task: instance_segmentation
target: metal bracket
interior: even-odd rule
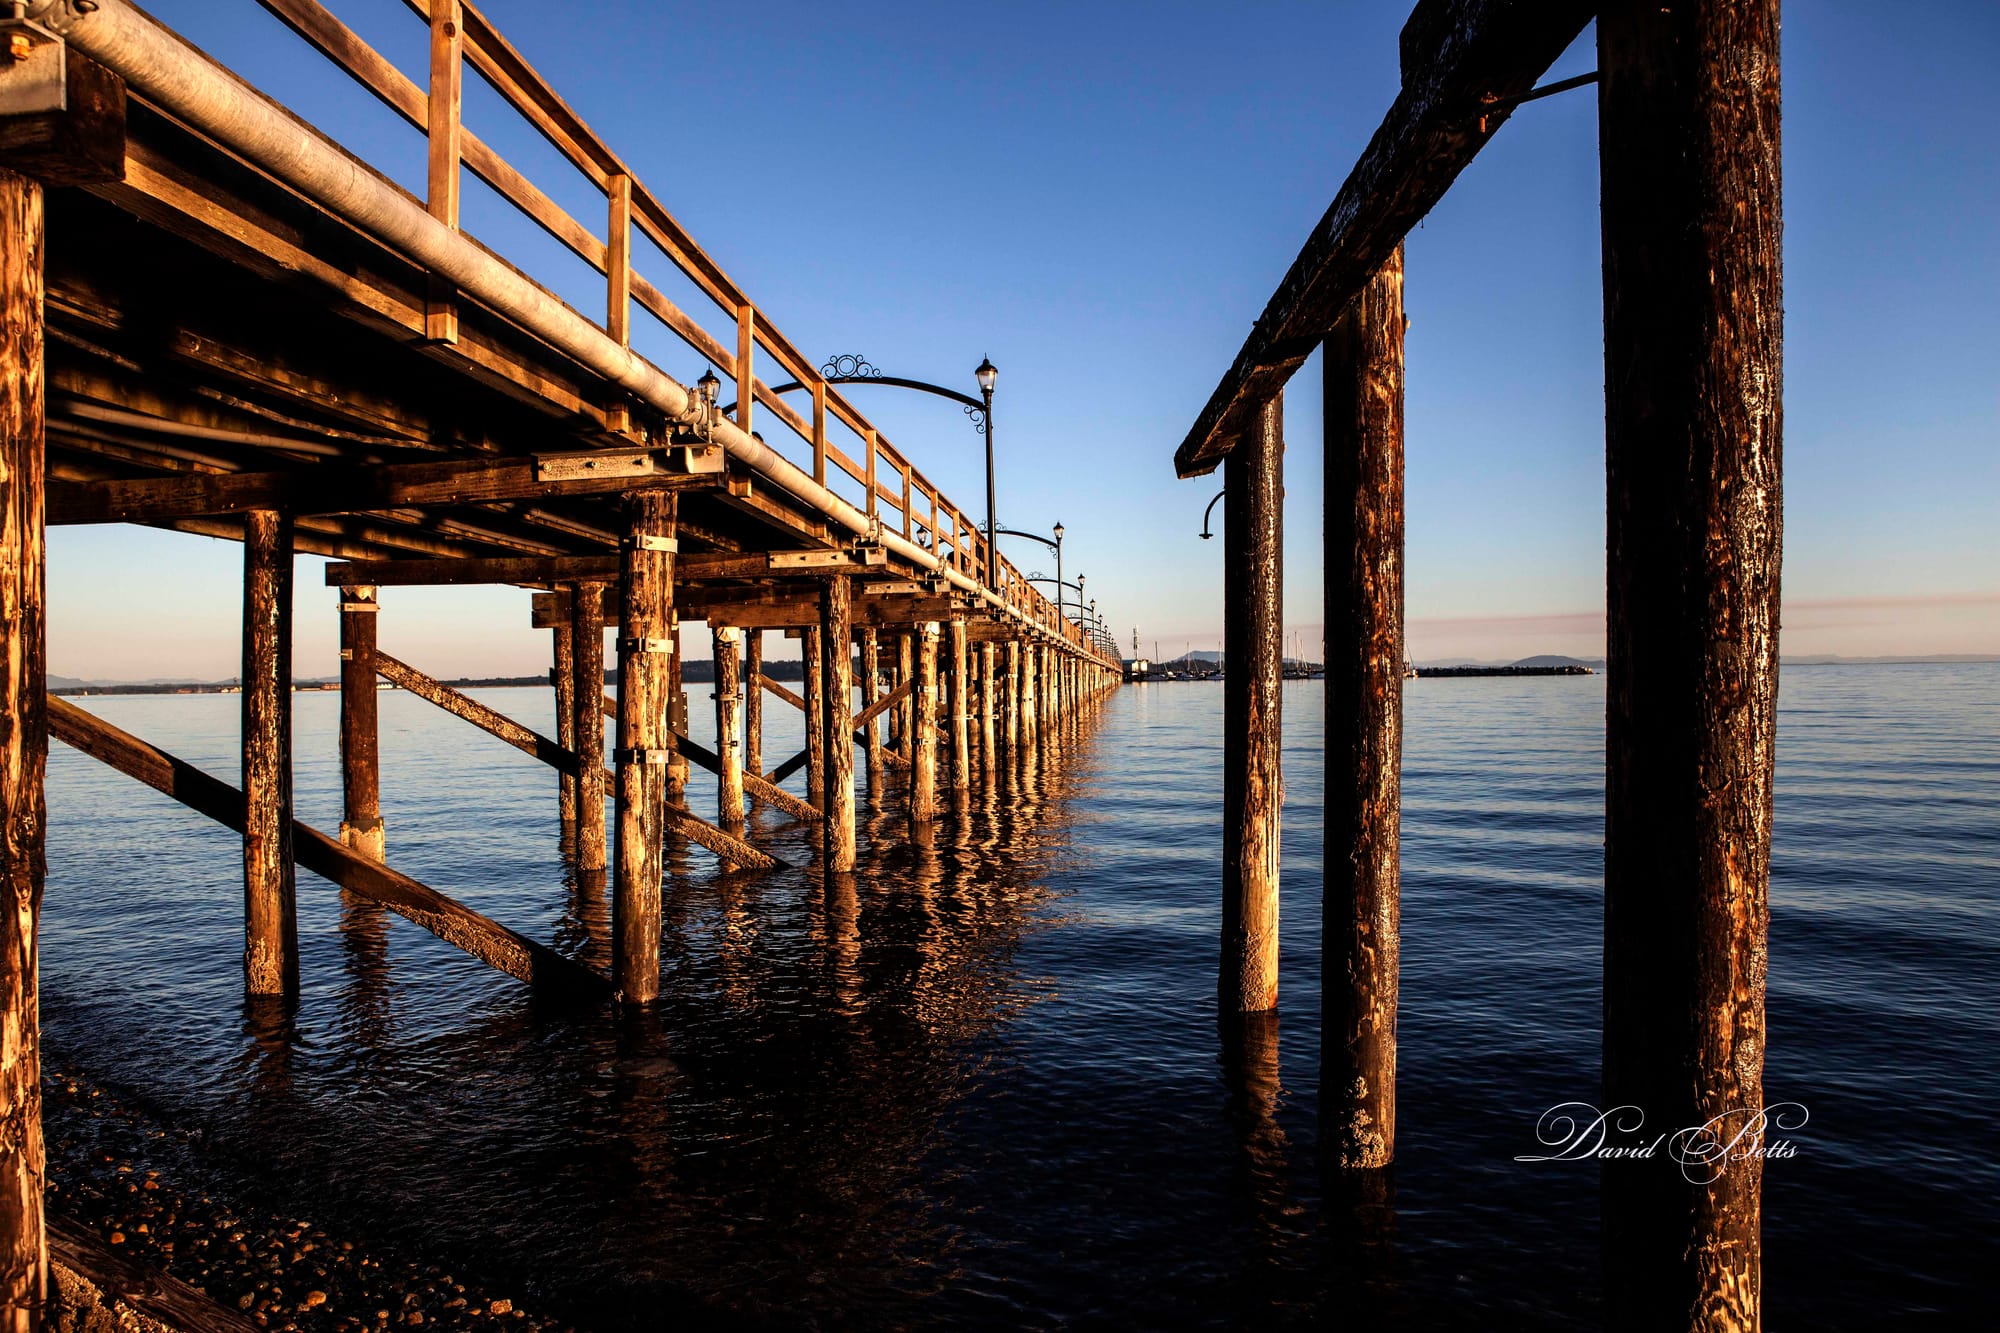
[[[379,603],[369,602],[356,602],[342,601],[337,608],[344,613],[378,613],[380,609]]]
[[[614,764],[671,765],[673,758],[673,752],[669,750],[632,747],[624,749],[613,749]]]
[[[722,473],[726,466],[726,453],[722,446],[711,443],[677,444],[679,471],[694,475],[710,475]]]
[[[534,456],[535,478],[538,482],[556,482],[598,477],[628,477],[652,475],[657,469],[653,453],[628,450],[603,450],[583,453],[538,454]]]
[[[672,656],[674,652],[674,640],[663,638],[626,637],[618,640],[620,652],[633,655],[661,655]]]
[[[650,534],[630,534],[624,540],[624,545],[637,550],[671,553],[677,553],[679,549],[677,538]]]
[[[60,36],[41,24],[25,17],[0,18],[0,116],[35,114],[67,110],[66,44]]]
[[[926,583],[914,580],[894,580],[869,583],[863,587],[864,595],[920,595],[929,590]]]

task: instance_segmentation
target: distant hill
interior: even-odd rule
[[[1505,665],[1521,668],[1542,668],[1576,666],[1585,666],[1595,670],[1603,670],[1607,664],[1603,658],[1581,659],[1563,655],[1543,654],[1517,660]]]

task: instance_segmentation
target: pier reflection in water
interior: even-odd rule
[[[562,1013],[420,930],[301,876],[304,1001],[293,1016],[245,1010],[241,990],[240,847],[235,837],[59,746],[51,755],[51,870],[41,954],[50,1055],[144,1098],[326,1225],[443,1261],[593,1329],[658,1328],[675,1312],[826,1327],[1597,1327],[1596,1172],[1517,1164],[1542,1110],[1598,1087],[1603,679],[1423,682],[1410,688],[1406,770],[1402,1116],[1394,1178],[1322,1176],[1317,1160],[1320,685],[1287,687],[1282,1016],[1243,1032],[1218,1031],[1215,1009],[1219,690],[1194,683],[1125,689],[1036,763],[941,819],[931,848],[909,846],[898,788],[865,797],[861,866],[824,884],[810,865],[811,833],[756,809],[795,871],[720,877],[708,853],[678,848],[666,907],[666,992],[654,1015],[617,1021]],[[1817,1328],[1871,1327],[1884,1309],[1973,1310],[1989,1291],[1969,1238],[1999,1234],[2000,1167],[1968,1150],[1912,1157],[1908,1144],[1975,1145],[1999,1090],[1990,1063],[2000,871],[1991,836],[2000,788],[2000,667],[1798,670],[1787,675],[1775,864],[1772,1087],[1814,1109],[1801,1155],[1766,1172],[1769,1308]],[[603,959],[609,925],[603,883],[565,875],[547,771],[402,694],[383,695],[384,787],[391,862],[567,953]],[[237,701],[199,697],[89,700],[116,721],[217,772],[233,771]],[[298,695],[301,814],[323,828],[339,818],[331,695]],[[551,711],[545,690],[481,692],[529,723]],[[767,754],[797,749],[797,713],[772,708]],[[1905,1041],[1914,1004],[1939,1040],[1919,1051]],[[700,774],[689,804],[713,808]]]

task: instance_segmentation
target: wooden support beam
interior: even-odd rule
[[[428,107],[428,209],[432,216],[455,230],[459,224],[461,189],[463,48],[464,42],[461,0],[434,0],[431,16]],[[426,338],[432,342],[450,344],[458,340],[458,316],[456,292],[434,273],[426,313]]]
[[[825,868],[835,872],[853,871],[856,861],[856,825],[852,669],[853,647],[849,614],[854,580],[845,576],[830,577],[822,583],[820,637],[824,661],[824,718],[806,717],[807,727],[819,725],[824,728],[826,759],[824,802],[823,853]]]
[[[390,654],[377,650],[373,656],[374,670],[387,681],[571,776],[578,772],[579,761],[574,751],[426,674]]]
[[[913,825],[927,824],[937,814],[936,791],[938,722],[938,654],[939,626],[933,622],[920,627],[914,635],[916,656],[912,705],[912,777],[908,799],[909,819]]]
[[[880,696],[861,711],[854,719],[857,728],[864,728],[875,723],[880,717],[902,704],[909,698],[915,687],[915,680],[906,680]]]
[[[800,635],[803,676],[803,690],[806,740],[807,800],[816,807],[824,811],[825,735],[821,720],[824,716],[824,666],[818,625],[803,627]]]
[[[244,977],[248,995],[294,997],[298,988],[297,934],[292,836],[291,671],[292,554],[290,518],[279,511],[258,510],[244,516],[244,608],[242,634],[241,751],[247,814],[243,839],[245,910]]]
[[[882,793],[884,773],[881,726],[872,710],[881,687],[878,633],[874,627],[863,627],[859,633],[861,644],[861,696],[862,712],[857,722],[862,738],[867,780],[871,803]]]
[[[1779,0],[1702,0],[1682,5],[1604,4],[1597,24],[1606,373],[1608,703],[1605,835],[1604,1104],[1640,1107],[1648,1134],[1713,1123],[1736,1135],[1762,1115],[1770,849],[1779,651],[1783,309],[1781,265]],[[1754,1132],[1708,1180],[1690,1181],[1670,1154],[1601,1164],[1606,1325],[1645,1330],[1756,1330],[1761,1318],[1761,1158],[1750,1150],[1769,1139]]]
[[[763,631],[759,629],[744,630],[744,757],[743,766],[746,776],[761,776],[763,771],[762,747],[764,678],[762,670]]]
[[[575,677],[572,642],[566,609],[562,622],[552,630],[552,662],[551,677],[555,699],[557,745],[566,753],[575,754]],[[559,775],[559,819],[561,836],[573,846],[577,816],[577,777],[575,771],[561,771]],[[568,593],[555,594],[567,603]]]
[[[906,693],[898,697],[903,701],[889,714],[893,720],[892,739],[895,751],[907,762],[914,759],[914,702]],[[905,631],[896,634],[898,686],[915,682],[915,632]]]
[[[678,495],[658,492],[634,492],[625,499],[625,531],[621,550],[618,712],[616,726],[616,856],[613,880],[613,982],[624,1004],[649,1004],[658,996],[661,940],[665,775],[672,758],[671,734],[666,717],[670,664],[676,649],[672,636]],[[741,823],[740,769],[735,792],[735,826],[725,817],[724,828],[733,834]],[[591,703],[603,699],[601,674],[589,692]],[[593,711],[593,725],[601,737],[601,723]],[[602,806],[587,807],[602,820]]]
[[[84,1225],[54,1212],[48,1218],[48,1248],[50,1260],[87,1280],[105,1294],[106,1304],[123,1303],[146,1319],[126,1321],[130,1316],[66,1309],[60,1319],[48,1318],[42,1327],[150,1327],[185,1330],[199,1329],[206,1333],[262,1333],[262,1327],[244,1315],[211,1299],[206,1293],[165,1272],[135,1261],[128,1250],[122,1254]],[[8,1328],[24,1328],[28,1325],[11,1322]]]
[[[1282,399],[1266,401],[1252,434],[1229,455],[1225,499],[1225,659],[1223,735],[1223,898],[1219,1002],[1223,1016],[1271,1011],[1277,1004],[1281,778],[1282,602]]]
[[[604,978],[559,953],[522,936],[414,880],[360,854],[307,825],[294,820],[290,844],[301,866],[370,901],[377,902],[484,962],[528,983],[595,998],[609,994]],[[59,697],[46,699],[51,735],[231,829],[241,831],[247,823],[244,793]]]
[[[732,831],[740,831],[745,819],[740,721],[742,704],[740,649],[741,631],[723,625],[712,630],[714,676],[712,698],[714,703],[717,745],[720,764],[718,775],[718,823]]]
[[[1321,1101],[1322,1140],[1329,1163],[1347,1169],[1385,1168],[1393,1158],[1396,1116],[1397,1028],[1400,947],[1400,785],[1404,651],[1404,347],[1402,250],[1400,246],[1339,321],[1324,350],[1325,586],[1326,712]]]
[[[757,678],[763,690],[772,693],[795,708],[803,711],[806,706],[804,699],[781,682],[759,672]]]
[[[798,820],[817,821],[823,818],[823,813],[777,785],[771,778],[747,773],[743,776],[747,794],[781,809]],[[676,732],[674,739],[675,749],[680,756],[711,773],[719,773],[721,761],[716,753],[683,734]]]
[[[1041,723],[1039,708],[1040,703],[1041,645],[1031,641],[1023,644],[1021,659],[1021,677],[1020,700],[1022,716],[1022,743],[1031,748],[1038,743]]]
[[[997,772],[997,720],[998,696],[996,690],[996,644],[991,641],[979,642],[979,710],[981,763],[985,780],[989,785],[995,780]]]
[[[594,582],[578,582],[569,588],[573,610],[570,627],[572,664],[574,671],[574,738],[578,763],[578,820],[575,847],[578,870],[601,873],[606,867],[605,786],[603,776],[603,724],[598,705],[604,686],[602,607],[602,588]]]
[[[343,786],[343,817],[339,831],[341,843],[378,861],[385,859],[385,828],[381,817],[376,666],[378,611],[377,589],[366,585],[350,585],[340,588],[341,720],[340,738]]]
[[[619,573],[617,556],[528,556],[481,559],[449,559],[398,561],[360,561],[327,565],[328,585],[361,582],[381,586],[421,586],[559,583],[585,580],[603,584],[615,581]],[[682,580],[788,577],[804,579],[827,572],[865,568],[860,562],[838,552],[823,553],[850,562],[800,569],[780,560],[789,552],[748,553],[712,552],[679,556],[676,575]],[[605,624],[600,592],[599,624]]]
[[[282,508],[297,515],[322,515],[617,495],[636,490],[691,491],[725,488],[731,480],[725,473],[692,474],[674,470],[678,450],[633,448],[502,458],[479,457],[435,462],[360,465],[313,464],[276,471],[238,472],[187,471],[158,476],[51,483],[49,498],[50,524],[151,523],[240,513],[259,508]]]
[[[1599,6],[1589,0],[1549,0],[1525,6],[1509,0],[1421,0],[1403,29],[1403,80],[1400,94],[1289,270],[1174,458],[1181,476],[1205,474],[1256,428],[1256,416],[1332,329],[1340,313],[1446,190],[1507,117],[1510,99],[1526,92],[1581,32]]]
[[[0,1134],[0,1325],[11,1331],[35,1328],[47,1291],[47,1258],[43,1212],[45,1165],[42,1123],[37,949],[45,870],[46,664],[46,563],[44,533],[44,291],[45,221],[43,187],[37,182],[0,168],[0,718],[0,889],[7,896],[0,916],[0,1120],[7,1132]]]
[[[1018,753],[1021,737],[1020,699],[1021,645],[1019,639],[1009,639],[1005,645],[1005,657],[1001,688],[1007,751],[1010,757]]]
[[[951,765],[951,788],[961,793],[970,788],[971,760],[969,747],[970,731],[969,662],[966,623],[961,619],[955,619],[948,624],[949,645],[948,662],[949,701],[948,706]]]

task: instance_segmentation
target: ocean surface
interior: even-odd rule
[[[667,888],[664,999],[654,1015],[618,1020],[548,1010],[508,977],[300,872],[303,1000],[288,1025],[245,1010],[240,984],[240,847],[235,836],[57,743],[49,759],[49,877],[40,954],[49,1053],[201,1133],[206,1152],[295,1197],[313,1219],[513,1284],[520,1298],[594,1329],[762,1325],[819,1328],[1595,1327],[1599,1320],[1595,1169],[1583,1163],[1518,1163],[1545,1108],[1598,1094],[1603,682],[1601,677],[1409,681],[1407,688],[1399,1158],[1387,1187],[1360,1197],[1316,1169],[1322,684],[1287,685],[1282,996],[1274,1040],[1222,1046],[1215,1018],[1221,690],[1210,683],[1159,683],[1116,690],[1034,764],[943,821],[929,850],[909,845],[896,789],[864,805],[863,865],[853,880],[823,887],[814,869],[723,876],[699,848],[679,856]],[[1990,1324],[2000,1253],[2000,665],[1786,668],[1781,693],[1766,1094],[1810,1109],[1793,1158],[1766,1165],[1766,1320],[1773,1329]],[[601,961],[608,921],[603,890],[565,872],[548,769],[405,693],[381,696],[384,805],[392,864],[533,936]],[[83,706],[232,781],[236,772],[236,696],[90,697]],[[328,831],[339,823],[336,694],[295,696],[300,817]],[[547,730],[549,691],[502,688],[477,697]],[[767,764],[800,747],[798,715],[773,699],[767,708]],[[807,831],[760,809],[779,855],[807,864]],[[714,788],[697,772],[689,803],[712,812]]]

